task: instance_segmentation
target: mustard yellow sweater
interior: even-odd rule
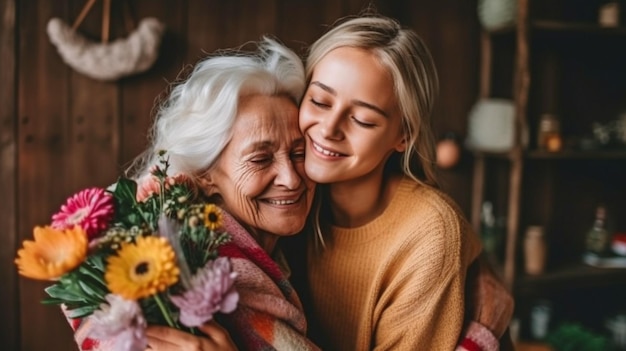
[[[313,313],[323,332],[317,341],[324,350],[447,350],[454,350],[462,330],[464,317],[464,287],[467,268],[480,251],[480,241],[452,200],[440,192],[405,178],[398,187],[387,209],[376,220],[357,228],[332,227],[330,233],[325,233],[326,248],[319,251],[309,244],[308,271]]]

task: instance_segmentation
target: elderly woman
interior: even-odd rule
[[[304,91],[304,68],[296,53],[268,39],[260,43],[256,53],[230,53],[209,57],[199,62],[186,80],[174,86],[168,97],[158,109],[151,136],[150,146],[134,163],[130,176],[137,180],[140,189],[151,182],[151,169],[160,163],[159,150],[166,150],[169,164],[168,173],[174,177],[182,175],[191,180],[206,199],[222,207],[224,228],[231,236],[231,241],[220,247],[220,255],[230,257],[232,268],[238,275],[234,285],[239,294],[239,302],[234,312],[217,316],[219,324],[212,322],[198,328],[206,335],[199,337],[171,328],[152,326],[147,329],[148,344],[152,350],[233,349],[232,338],[238,348],[245,350],[314,350],[318,349],[305,336],[307,326],[300,300],[288,280],[289,272],[279,251],[274,249],[279,237],[299,233],[303,228],[313,199],[314,185],[305,175],[303,168],[305,143],[298,127],[298,101]],[[84,336],[90,335],[88,322],[76,331],[77,343],[84,348],[96,345],[102,349],[113,351],[106,341],[84,342]],[[227,327],[229,335],[222,330],[221,326]]]
[[[147,332],[150,350],[210,350],[238,348],[244,350],[301,350],[318,349],[305,337],[307,327],[300,301],[288,280],[289,270],[280,251],[275,249],[278,238],[295,234],[302,230],[312,203],[314,185],[304,174],[305,141],[298,126],[298,104],[305,88],[304,71],[301,60],[292,51],[272,40],[264,39],[255,53],[233,52],[208,58],[198,63],[188,78],[175,86],[158,111],[152,133],[151,146],[136,160],[133,175],[140,183],[150,177],[150,169],[159,162],[157,150],[167,150],[171,175],[182,174],[192,179],[208,200],[217,204],[226,212],[225,228],[234,239],[223,247],[221,254],[230,257],[234,270],[239,274],[235,283],[241,299],[234,313],[218,316],[219,324],[211,323],[199,328],[207,335],[199,336],[166,327],[150,326]]]
[[[298,297],[288,281],[288,271],[278,250],[274,250],[278,237],[297,233],[302,230],[312,202],[314,185],[305,175],[303,168],[305,143],[298,129],[298,101],[304,90],[304,71],[300,60],[295,53],[268,39],[261,43],[256,55],[237,54],[209,57],[198,64],[185,82],[176,86],[156,116],[151,145],[139,162],[141,166],[136,177],[140,179],[150,176],[150,168],[158,162],[158,150],[167,150],[171,173],[190,176],[210,202],[218,204],[226,213],[225,228],[232,236],[232,242],[222,247],[222,255],[230,256],[234,271],[238,272],[236,286],[241,298],[236,312],[221,316],[220,320],[240,349],[255,350],[275,348],[306,350],[316,347],[305,338],[306,323]],[[163,328],[154,328],[148,332],[150,346],[154,349],[181,349],[173,330],[164,332]],[[217,342],[215,338],[201,338],[200,342]],[[178,331],[178,338],[188,335]]]

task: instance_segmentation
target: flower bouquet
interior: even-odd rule
[[[52,225],[34,228],[34,241],[25,240],[15,259],[20,275],[33,279],[54,281],[45,291],[49,296],[42,303],[62,305],[67,317],[73,321],[89,320],[87,340],[99,340],[108,344],[115,350],[143,350],[147,347],[144,331],[147,324],[161,324],[195,333],[195,328],[212,319],[217,312],[230,313],[236,308],[239,296],[233,285],[236,276],[227,257],[219,257],[217,248],[230,239],[229,235],[221,229],[222,213],[216,205],[199,201],[198,193],[185,176],[170,177],[167,173],[169,164],[164,152],[160,152],[160,165],[151,169],[151,180],[139,186],[135,181],[122,177],[110,189],[92,188],[86,189],[69,198],[58,213],[52,216]]]

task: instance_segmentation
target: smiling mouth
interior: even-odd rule
[[[318,144],[314,142],[312,142],[312,145],[314,149],[325,156],[338,157],[344,156],[344,155],[325,149]]]
[[[279,200],[267,199],[263,201],[273,205],[289,205],[293,204],[297,202],[297,200]]]
[[[260,201],[269,205],[276,206],[288,206],[292,205],[297,204],[301,201],[303,194],[304,193],[297,194],[293,194],[292,192],[292,194],[285,196],[266,198],[260,199]]]

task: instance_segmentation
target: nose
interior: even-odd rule
[[[276,171],[276,175],[274,180],[274,184],[279,186],[283,186],[288,189],[293,190],[298,189],[303,181],[302,177],[296,170],[294,163],[289,159],[277,163]]]
[[[342,140],[343,134],[341,128],[342,119],[343,113],[340,111],[333,111],[324,118],[321,123],[321,133],[323,137],[327,139],[338,140]]]

